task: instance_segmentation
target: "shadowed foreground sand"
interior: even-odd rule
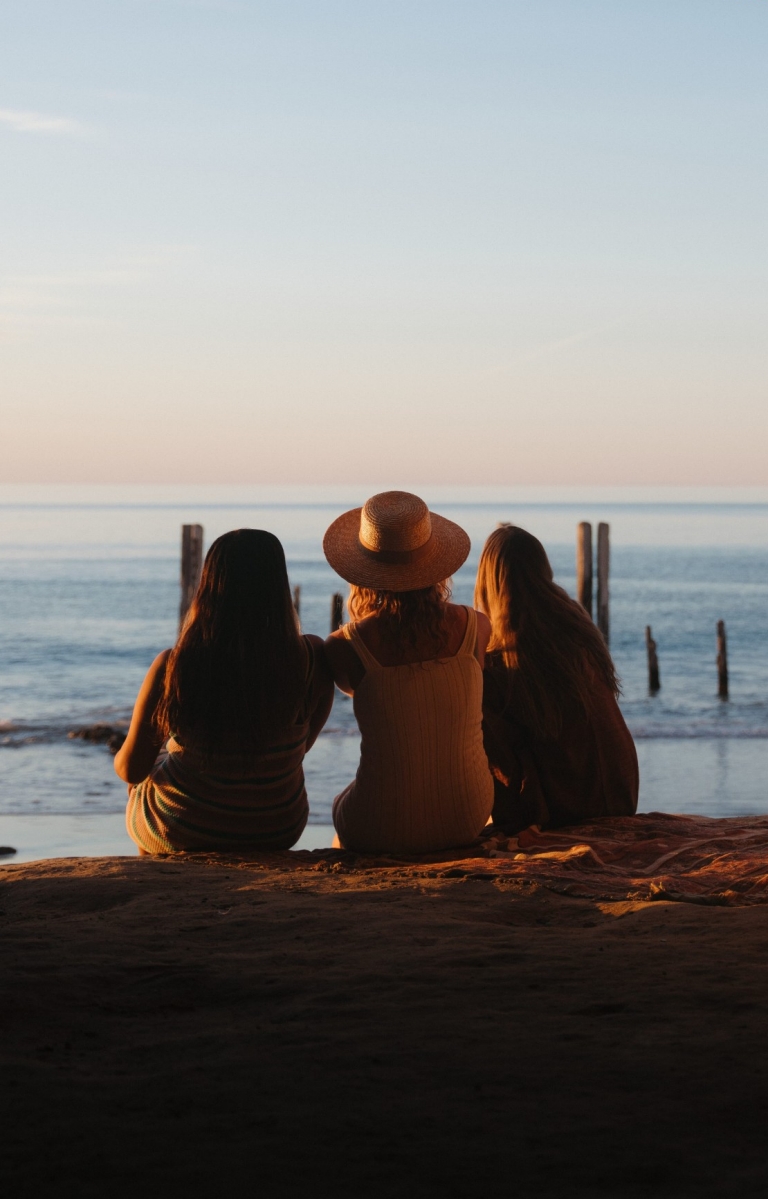
[[[395,862],[358,868],[353,857],[332,854],[268,855],[258,862],[214,859],[68,859],[7,868],[0,872],[2,951],[2,1173],[8,1195],[211,1194],[389,1196],[753,1196],[768,1191],[766,1014],[768,907],[572,897],[530,878],[501,877],[477,859],[424,867]]]

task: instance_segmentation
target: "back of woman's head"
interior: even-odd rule
[[[445,580],[431,586],[411,591],[393,591],[382,589],[370,589],[351,585],[348,601],[348,608],[353,621],[361,620],[372,615],[378,616],[381,635],[392,645],[415,644],[423,639],[439,647],[444,639],[446,613],[451,594],[450,580]]]
[[[283,548],[276,536],[263,530],[239,529],[223,535],[212,544],[205,559],[200,583],[167,666],[164,698],[157,715],[163,735],[177,734],[182,741],[206,753],[247,751],[264,740],[264,736],[296,720],[302,703],[306,656],[291,597]]]
[[[588,713],[593,706],[595,681],[600,681],[616,695],[619,689],[613,663],[603,638],[584,609],[553,581],[553,572],[543,545],[529,532],[514,526],[501,526],[490,535],[480,557],[474,602],[489,616],[493,630],[488,648],[490,669],[503,675],[510,699],[521,721],[538,736],[554,739],[561,733],[564,714],[575,705]]]

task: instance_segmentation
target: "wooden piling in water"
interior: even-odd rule
[[[720,619],[717,623],[717,656],[716,660],[718,673],[718,694],[721,699],[728,699],[729,693],[726,631],[724,621]]]
[[[343,623],[343,595],[336,593],[332,596],[331,605],[331,616],[330,629],[331,633],[335,632]]]
[[[576,580],[577,599],[592,618],[593,610],[592,527],[590,522],[581,522],[577,527],[576,560]]]
[[[601,521],[598,525],[597,538],[597,624],[608,646],[610,639],[609,584],[609,562],[610,558],[609,525]]]
[[[648,681],[649,693],[654,694],[660,690],[660,684],[659,667],[657,653],[657,644],[652,635],[651,626],[646,626],[645,633],[645,637],[648,659]]]
[[[182,525],[181,564],[181,593],[179,615],[179,627],[181,628],[198,586],[201,574],[203,561],[203,528],[200,524]]]

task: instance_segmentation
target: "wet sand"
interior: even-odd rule
[[[214,1194],[388,1196],[752,1196],[768,1190],[768,1011],[768,908],[574,898],[527,879],[502,879],[479,871],[398,867],[350,871],[339,854],[297,870],[288,855],[258,863],[195,859],[65,859],[5,868],[0,874],[3,1179],[9,1195],[210,1195]]]

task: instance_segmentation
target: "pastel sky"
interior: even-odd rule
[[[0,482],[408,483],[609,485],[768,483],[768,2],[759,0],[6,0],[0,7]]]

